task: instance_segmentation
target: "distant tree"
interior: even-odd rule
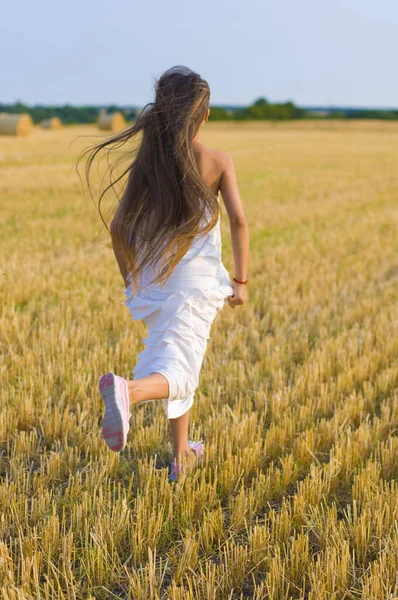
[[[227,112],[227,110],[223,108],[215,106],[210,106],[210,113],[209,120],[227,120],[231,117],[230,116]]]
[[[269,103],[267,99],[263,97],[259,98],[253,103],[253,106],[260,106],[260,107],[269,105]]]

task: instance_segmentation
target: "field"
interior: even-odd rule
[[[242,598],[280,600],[390,600],[398,596],[398,200],[398,125],[385,123],[280,123],[207,124],[201,137],[206,144],[227,151],[233,158],[250,228],[249,304],[232,310],[226,305],[214,322],[191,417],[190,438],[206,441],[207,463],[174,484],[167,481],[171,451],[167,421],[161,401],[134,407],[127,449],[119,455],[109,451],[100,434],[103,407],[97,388],[98,377],[110,369],[129,379],[146,329],[132,320],[124,301],[122,281],[105,231],[93,202],[85,197],[73,165],[79,153],[98,133],[91,127],[73,127],[58,131],[35,131],[29,139],[0,138],[0,308],[1,390],[0,433],[0,600],[153,600],[230,600]],[[226,211],[222,218],[223,260],[232,277],[233,265]]]

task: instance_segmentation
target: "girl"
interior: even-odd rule
[[[143,319],[148,329],[144,350],[139,355],[130,382],[110,371],[99,379],[99,389],[105,405],[102,433],[107,445],[118,453],[125,448],[132,406],[161,398],[169,421],[173,443],[173,455],[169,473],[170,480],[176,479],[191,458],[203,460],[204,442],[188,440],[189,411],[192,406],[212,322],[217,312],[227,301],[232,309],[248,300],[246,289],[249,243],[248,228],[237,185],[233,162],[227,154],[207,147],[199,139],[200,128],[209,118],[210,89],[208,83],[187,67],[176,66],[166,71],[155,83],[156,99],[144,108],[133,125],[91,149],[86,168],[87,180],[94,159],[99,151],[109,146],[118,148],[141,132],[142,138],[135,160],[131,161],[124,174],[128,174],[127,184],[112,221],[110,230],[113,249],[125,286],[126,303],[134,320]],[[235,272],[232,282],[221,260],[219,191],[222,195],[230,223]]]

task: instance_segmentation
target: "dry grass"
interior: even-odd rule
[[[123,284],[112,254],[104,242],[91,243],[101,226],[93,204],[84,201],[72,164],[86,140],[73,138],[95,132],[94,128],[69,128],[52,132],[36,130],[29,139],[0,139],[1,352],[0,479],[0,596],[2,600],[43,599],[75,600],[148,599],[192,600],[273,599],[343,600],[347,599],[386,600],[398,596],[398,338],[397,334],[398,258],[397,252],[398,128],[395,124],[317,124],[208,124],[203,133],[204,142],[229,152],[234,160],[251,230],[250,304],[233,311],[226,306],[215,321],[192,414],[190,437],[206,441],[208,465],[171,485],[167,470],[171,450],[164,411],[160,403],[145,404],[134,409],[127,450],[119,455],[110,452],[100,436],[102,407],[96,384],[100,375],[111,369],[128,378],[142,344],[143,326],[132,322],[124,304]],[[233,271],[227,220],[223,218],[224,263]]]

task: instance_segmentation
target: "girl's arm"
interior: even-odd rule
[[[239,192],[234,165],[230,156],[224,153],[224,167],[220,182],[220,189],[226,209],[230,224],[231,239],[234,259],[235,272],[234,277],[240,281],[246,281],[248,276],[249,235],[248,226]],[[232,308],[247,301],[247,296],[246,285],[232,282],[234,290],[234,296],[229,298],[229,303]]]
[[[118,240],[116,230],[117,229],[115,221],[112,221],[110,228],[112,245],[113,249],[119,268],[121,274],[123,278],[126,289],[130,283],[127,279],[128,271],[126,263],[124,258],[124,254],[120,243]]]

